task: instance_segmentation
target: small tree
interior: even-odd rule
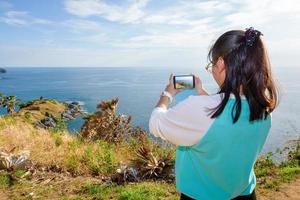
[[[7,106],[6,106],[7,108],[7,112],[10,114],[14,113],[15,108],[16,104],[17,101],[16,96],[8,96],[7,99]]]
[[[1,93],[0,94],[0,107],[6,108],[7,109],[7,113],[10,114],[14,113],[16,105],[17,105],[21,102],[20,100],[15,97],[17,96],[6,96]]]

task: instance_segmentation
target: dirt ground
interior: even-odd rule
[[[296,179],[296,180],[290,183],[286,183],[281,185],[279,191],[269,191],[259,192],[257,196],[258,196],[258,200],[300,200],[300,179]]]
[[[0,192],[0,200],[8,200],[8,198],[6,194],[1,191]]]

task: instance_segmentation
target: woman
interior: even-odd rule
[[[234,199],[256,199],[255,193],[256,179],[253,168],[256,160],[264,144],[271,126],[271,113],[275,108],[278,102],[277,93],[271,72],[271,68],[267,53],[261,37],[261,32],[256,30],[251,27],[245,31],[239,30],[228,31],[219,37],[211,48],[208,55],[211,63],[205,68],[211,72],[220,89],[217,94],[210,95],[204,90],[200,79],[196,76],[196,90],[199,95],[191,95],[168,110],[168,105],[172,99],[180,90],[174,89],[171,75],[167,86],[151,115],[149,122],[149,128],[151,133],[176,145],[176,159],[175,163],[176,187],[181,193],[181,199],[221,200]]]

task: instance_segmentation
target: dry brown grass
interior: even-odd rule
[[[8,116],[0,116],[0,147],[9,150],[16,147],[16,151],[26,150],[30,150],[31,154],[30,159],[37,164],[46,166],[53,165],[58,165],[64,169],[72,171],[79,174],[89,173],[93,170],[97,170],[98,169],[91,169],[96,162],[93,157],[95,154],[95,160],[99,156],[106,154],[108,150],[98,143],[93,143],[83,142],[76,137],[71,135],[67,132],[52,132],[48,130],[34,128],[31,124],[20,121]]]
[[[18,120],[11,122],[13,119],[10,116],[0,117],[0,123],[2,127],[0,130],[0,146],[8,150],[16,147],[18,151],[26,149],[31,151],[31,156],[32,160],[45,164],[49,164],[62,163],[62,161],[65,157],[66,149],[66,145],[57,145],[56,143],[57,138],[47,130],[40,129],[36,129],[31,125]],[[61,134],[60,139],[63,144],[66,144],[73,140],[72,136],[68,134]]]

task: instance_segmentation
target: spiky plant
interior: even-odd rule
[[[132,160],[134,166],[136,166],[138,170],[139,174],[142,179],[154,179],[169,178],[173,178],[173,174],[174,164],[172,159],[172,155],[173,154],[169,153],[166,155],[160,156],[154,155],[154,153],[150,145],[146,143],[142,143],[144,144],[136,151],[136,156],[137,157]]]

